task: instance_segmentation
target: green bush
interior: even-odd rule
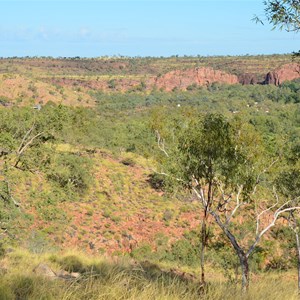
[[[60,264],[63,269],[69,272],[79,272],[81,273],[86,272],[87,268],[80,259],[80,258],[74,255],[70,255],[60,258],[53,257],[52,260]]]
[[[48,178],[52,180],[58,184],[58,185],[66,190],[72,190],[81,194],[85,192],[88,188],[92,181],[91,170],[91,162],[88,158],[84,157],[71,153],[61,153],[55,157],[50,170],[48,170]]]
[[[148,178],[148,182],[150,183],[151,187],[157,190],[163,190],[165,186],[165,180],[164,176],[156,173],[152,173],[154,174],[150,174]]]
[[[130,255],[136,259],[141,260],[150,259],[152,255],[152,249],[150,245],[148,244],[144,244],[134,249],[133,250]]]
[[[3,243],[0,243],[0,258],[3,258],[5,255],[5,249]]]
[[[171,254],[172,260],[176,261],[184,265],[193,266],[198,265],[200,257],[196,247],[189,242],[189,241],[185,239],[182,239],[177,241],[172,245],[171,250]]]
[[[124,165],[129,166],[135,166],[136,163],[135,162],[132,158],[125,158],[120,162]]]

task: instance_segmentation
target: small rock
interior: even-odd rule
[[[61,270],[57,272],[56,275],[59,278],[66,279],[64,280],[69,280],[76,279],[80,277],[80,273],[78,273],[74,272],[70,273],[64,270]]]
[[[80,273],[76,272],[71,272],[70,275],[74,278],[76,279],[80,277],[82,275]]]
[[[38,266],[33,269],[33,272],[37,274],[38,275],[50,278],[51,279],[55,279],[57,277],[55,273],[47,264],[41,263]]]

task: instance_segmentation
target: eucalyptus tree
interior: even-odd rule
[[[160,135],[158,135],[158,141],[159,147],[167,158],[166,171],[160,173],[173,178],[192,192],[199,200],[202,206],[201,245],[201,281],[205,283],[205,250],[207,245],[208,233],[207,225],[210,217],[218,225],[232,246],[239,260],[242,273],[242,289],[247,290],[249,283],[249,259],[264,235],[273,227],[281,215],[300,208],[296,206],[290,206],[288,201],[280,200],[275,192],[269,192],[266,181],[268,171],[273,167],[277,160],[267,156],[262,140],[254,128],[238,120],[229,122],[222,115],[208,114],[202,117],[194,118],[178,133],[176,150],[169,153]],[[239,239],[242,224],[250,221],[253,225],[243,229],[245,238]],[[266,200],[262,201],[260,193],[268,194]]]
[[[268,22],[274,25],[274,27],[287,30],[288,31],[298,32],[300,29],[300,2],[297,0],[268,0],[264,2],[265,10],[265,14]]]
[[[300,28],[300,0],[267,0],[263,2],[265,9],[264,11],[267,22],[268,22],[274,26],[274,30],[276,28],[290,32],[299,32]],[[254,20],[263,24],[263,20],[259,17],[255,16]],[[298,52],[294,52],[294,55],[300,56],[300,49]]]
[[[287,150],[286,160],[285,158],[283,169],[278,176],[276,180],[276,184],[279,191],[286,199],[291,207],[296,206],[300,204],[300,144],[294,144],[288,152]],[[298,290],[300,294],[300,215],[298,210],[291,210],[289,214],[286,218],[288,221],[289,226],[294,233],[295,237],[297,257],[298,281]]]

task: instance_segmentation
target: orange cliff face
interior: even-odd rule
[[[199,68],[184,70],[177,70],[169,72],[162,76],[156,78],[155,85],[157,88],[161,88],[167,91],[171,91],[175,88],[182,90],[192,85],[202,86],[210,84],[214,82],[224,83],[229,84],[234,84],[239,83],[238,77],[235,75],[229,74],[223,71],[215,70],[211,68],[206,68]]]
[[[286,64],[275,70],[267,74],[264,83],[267,84],[273,84],[279,86],[282,82],[287,81],[293,80],[299,78],[300,78],[300,64],[298,63],[293,63],[289,64]]]

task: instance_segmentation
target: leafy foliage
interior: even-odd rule
[[[268,21],[274,25],[275,27],[279,27],[281,29],[285,29],[288,31],[300,31],[300,21],[299,17],[300,11],[300,6],[299,1],[295,0],[267,0],[269,1],[264,1],[265,9],[266,16]]]

